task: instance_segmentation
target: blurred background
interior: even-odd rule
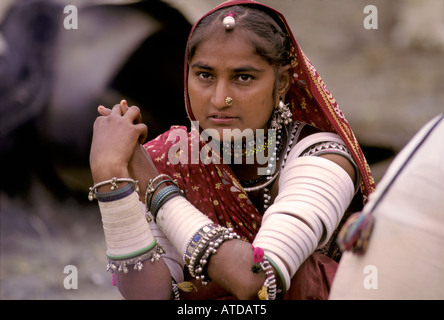
[[[97,204],[87,201],[88,188],[92,183],[88,165],[89,147],[97,106],[101,104],[111,107],[122,99],[141,107],[152,139],[173,124],[186,124],[183,100],[183,56],[186,39],[192,24],[202,15],[221,2],[210,0],[87,1],[83,0],[1,0],[0,5],[0,91],[1,203],[0,299],[121,299],[117,289],[111,285],[111,275],[105,272],[105,243]],[[269,5],[284,13],[300,45],[320,74],[342,109],[363,148],[377,182],[381,178],[392,159],[424,124],[444,109],[444,0],[376,0],[372,1],[336,0],[263,0]],[[78,269],[78,289],[64,289],[64,267],[72,264]],[[377,7],[377,29],[366,29],[363,23],[368,14],[363,11],[368,4]],[[68,4],[77,7],[78,29],[66,29],[64,23],[69,14],[63,11]]]

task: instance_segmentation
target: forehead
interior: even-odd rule
[[[235,67],[240,64],[247,64],[260,66],[263,68],[267,66],[271,68],[271,65],[257,53],[256,48],[252,39],[253,35],[247,31],[238,29],[231,32],[219,31],[214,32],[209,36],[202,40],[196,48],[196,50],[190,62],[190,66],[197,61],[209,64],[214,67],[218,66],[227,68],[231,67]]]

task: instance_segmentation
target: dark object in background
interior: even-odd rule
[[[183,98],[183,61],[185,45],[191,26],[181,13],[158,0],[151,0],[125,5],[89,5],[78,7],[78,29],[65,30],[62,21],[67,16],[59,2],[44,0],[21,0],[14,3],[0,25],[0,30],[6,42],[7,48],[0,56],[0,128],[1,190],[11,196],[27,194],[33,177],[37,178],[58,197],[63,198],[75,195],[86,199],[87,189],[91,182],[89,170],[89,150],[92,132],[92,125],[97,115],[97,107],[100,103],[110,108],[124,98],[131,105],[138,105],[142,110],[144,122],[149,125],[149,139],[154,138],[174,124],[187,124]]]

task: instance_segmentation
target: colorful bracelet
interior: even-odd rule
[[[101,182],[100,182],[89,188],[88,200],[92,201],[97,198],[98,193],[97,190],[98,187],[108,184],[112,184],[111,185],[110,189],[113,190],[109,193],[111,193],[117,189],[118,189],[118,187],[117,183],[120,182],[128,182],[132,184],[134,188],[135,192],[139,192],[138,181],[130,178],[119,178],[113,177],[115,178]],[[120,196],[121,190],[120,192],[116,192],[111,195],[114,197]],[[116,198],[119,199],[121,198]]]
[[[258,293],[259,300],[275,300],[277,292],[277,285],[276,280],[272,266],[268,260],[264,255],[264,252],[261,248],[252,246],[253,251],[254,249],[253,259],[254,263],[251,269],[253,273],[265,272],[266,278],[261,289]]]
[[[260,300],[275,300],[276,298],[277,290],[277,286],[275,277],[272,266],[266,258],[264,258],[264,259],[260,264],[264,273],[265,273],[266,277],[262,289],[258,292],[258,296]]]
[[[153,191],[151,192],[148,193],[148,200],[146,195],[145,197],[145,202],[147,210],[149,211],[148,208],[150,208],[152,203],[153,196],[157,189],[163,184],[169,182],[174,182],[170,179],[164,179],[166,180],[161,180],[158,184],[151,189],[149,189]]]
[[[153,195],[159,186],[164,183],[171,182],[177,186],[176,182],[168,175],[166,174],[160,174],[154,178],[149,180],[145,193],[145,200],[146,212],[148,213],[151,206],[151,202]],[[156,185],[154,185],[156,181],[157,181],[162,178],[166,178],[165,179],[161,181]]]
[[[108,202],[118,200],[124,198],[129,195],[135,191],[134,183],[130,183],[125,186],[119,189],[111,191],[112,192],[102,192],[104,193],[96,192],[94,193],[94,197],[99,201],[104,202]]]
[[[169,185],[160,190],[153,199],[149,209],[154,219],[155,222],[156,220],[158,211],[162,207],[164,203],[174,196],[184,196],[183,192],[175,185]]]
[[[204,226],[198,230],[188,242],[184,256],[184,261],[188,268],[191,276],[201,281],[203,285],[207,285],[210,280],[206,272],[207,264],[211,255],[217,253],[217,250],[221,244],[225,241],[237,238],[237,239],[241,239],[231,228],[225,228],[213,223]]]

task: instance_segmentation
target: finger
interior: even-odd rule
[[[136,125],[136,126],[139,131],[140,135],[139,136],[139,140],[138,140],[140,144],[142,144],[146,141],[148,134],[148,129],[146,125],[142,123],[140,123]]]
[[[111,110],[110,109],[105,107],[101,105],[98,108],[98,113],[102,116],[109,116],[107,115],[111,114]]]
[[[140,109],[136,106],[129,107],[125,115],[127,117],[134,123],[137,124],[142,123],[142,117]]]
[[[128,105],[126,100],[121,100],[120,105],[121,110],[123,115],[125,115],[125,113],[126,113],[128,109]]]
[[[118,114],[116,115],[121,115],[121,116],[123,115],[120,104],[116,104],[112,109],[111,113]]]

